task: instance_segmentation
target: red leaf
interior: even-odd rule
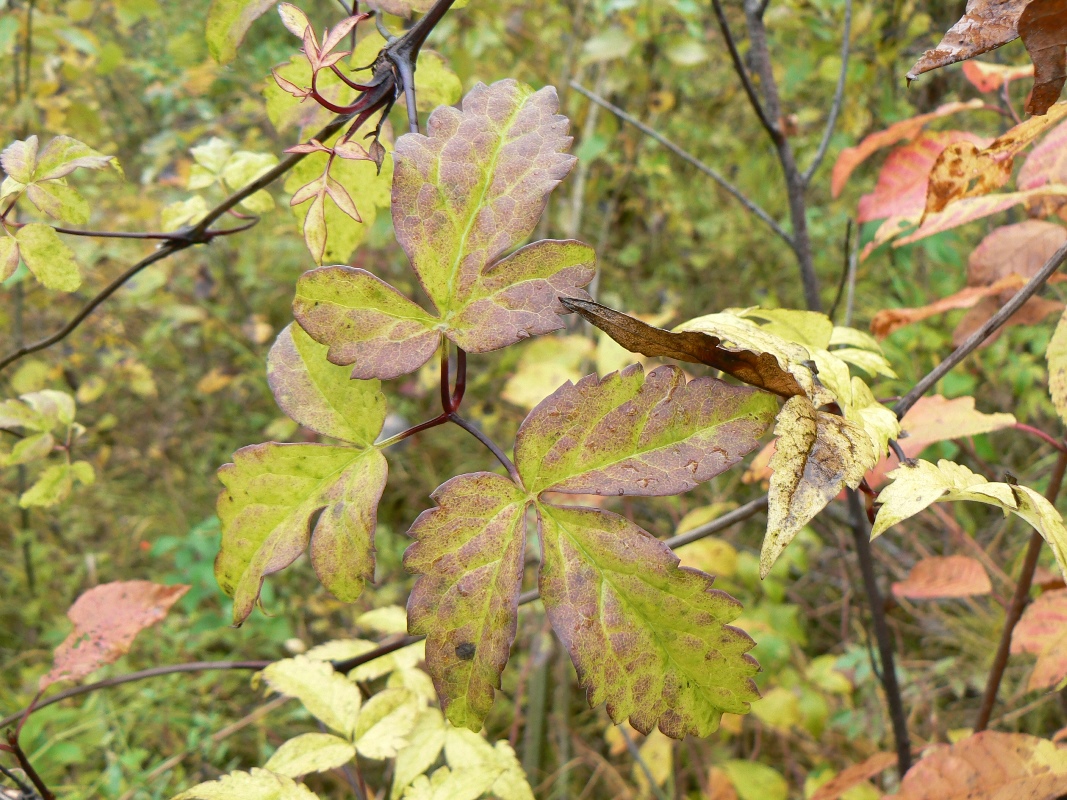
[[[189,585],[165,586],[142,580],[106,583],[81,594],[66,615],[74,624],[74,629],[55,651],[53,669],[39,680],[41,690],[60,680],[76,680],[84,677],[100,667],[111,663],[127,652],[133,640],[140,631],[162,620],[172,605],[188,591]]]
[[[1005,84],[1016,79],[1033,76],[1034,68],[1032,64],[1017,66],[1009,66],[984,62],[975,60],[968,60],[963,65],[962,69],[965,76],[980,92],[986,93],[998,90]]]
[[[987,574],[982,566],[977,560],[964,556],[927,557],[915,564],[905,581],[892,584],[892,593],[898,598],[921,599],[954,598],[988,594],[993,590]]]

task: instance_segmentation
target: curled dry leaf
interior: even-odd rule
[[[560,298],[564,307],[579,314],[629,351],[652,357],[666,357],[693,363],[702,363],[720,370],[748,384],[783,397],[803,395],[804,391],[794,375],[782,368],[775,356],[741,348],[722,347],[720,338],[697,331],[671,332],[658,328],[594,302],[575,298]]]
[[[1026,111],[1035,115],[1047,115],[1059,97],[1067,78],[1067,0],[1030,0],[1018,21],[1018,31],[1034,64],[1035,82]]]
[[[1059,684],[1067,675],[1067,590],[1044,592],[1028,607],[1012,633],[1011,650],[1013,654],[1029,653],[1039,656],[1029,679],[1028,686],[1029,691],[1049,689]]]
[[[929,749],[926,756],[909,770],[896,794],[887,796],[885,800],[1055,800],[1067,791],[1067,749],[1057,747],[1053,742],[1028,735],[984,731],[968,737],[952,745],[940,745]]]
[[[164,586],[147,581],[135,580],[99,585],[82,594],[68,610],[67,615],[74,625],[74,629],[55,651],[53,669],[40,679],[39,687],[42,691],[55,682],[83,678],[100,667],[113,662],[127,652],[133,640],[140,631],[162,620],[173,604],[189,590],[189,585]]]
[[[953,556],[924,558],[915,564],[905,581],[892,583],[892,592],[897,598],[919,599],[935,599],[965,597],[988,594],[993,590],[988,576],[981,563],[970,557],[955,555]]]
[[[950,28],[936,48],[925,52],[906,75],[909,82],[928,71],[972,58],[1011,42],[1019,36],[1018,24],[1021,15],[1030,0],[968,0],[963,17]]]

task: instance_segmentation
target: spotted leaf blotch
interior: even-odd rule
[[[490,473],[461,474],[442,485],[431,495],[438,507],[422,512],[408,532],[415,541],[405,553],[404,564],[409,571],[419,574],[408,600],[409,632],[426,635],[426,662],[447,716],[454,725],[478,731],[490,709],[516,633],[518,596],[523,572],[527,496],[507,478]]]
[[[557,114],[559,100],[552,86],[536,91],[510,79],[487,86],[479,83],[463,100],[462,110],[441,106],[430,115],[426,134],[407,134],[396,140],[392,211],[395,233],[434,308],[428,312],[367,271],[344,266],[323,267],[304,274],[298,284],[293,314],[314,340],[328,345],[330,362],[353,367],[353,377],[389,379],[415,370],[431,357],[443,335],[470,352],[486,352],[562,328],[560,295],[588,298],[582,288],[594,277],[595,257],[592,248],[578,241],[541,240],[517,249],[533,232],[551,191],[571,169],[576,159],[564,152],[570,144],[567,118]]]
[[[234,599],[234,624],[245,621],[258,600],[264,578],[292,564],[310,546],[311,565],[326,589],[343,601],[354,601],[374,574],[373,538],[378,504],[387,478],[388,466],[382,453],[372,445],[382,428],[387,409],[378,381],[351,381],[347,369],[327,362],[325,349],[293,325],[281,332],[268,357],[268,379],[279,406],[297,423],[345,444],[296,444],[268,443],[241,448],[218,472],[224,486],[216,505],[223,530],[221,547],[214,566],[219,585]]]

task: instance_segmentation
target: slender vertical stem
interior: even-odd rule
[[[12,731],[7,734],[8,745],[7,749],[14,755],[25,774],[37,790],[43,800],[55,800],[55,796],[50,790],[36,771],[18,742],[17,734]]]
[[[1008,660],[1013,632],[1028,602],[1033,578],[1044,540],[1035,530],[1031,535],[1027,548],[1022,569],[1005,621],[999,644],[987,680],[982,702],[974,728],[976,732],[985,730],[988,725]],[[1045,496],[1050,503],[1054,503],[1061,489],[1067,465],[1067,452],[1060,451],[1052,472]]]
[[[870,543],[870,532],[863,503],[857,491],[848,490],[848,501],[850,522],[866,594],[872,617],[872,622],[881,662],[881,681],[886,695],[896,747],[899,773],[901,777],[911,768],[911,747],[900,687],[897,679],[893,646],[884,611],[884,605],[877,586]]]

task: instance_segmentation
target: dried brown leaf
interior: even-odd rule
[[[1018,20],[1018,31],[1034,64],[1035,82],[1026,111],[1034,115],[1046,115],[1057,100],[1067,79],[1067,0],[1030,0]]]
[[[1029,0],[968,0],[963,17],[950,28],[936,48],[925,52],[906,75],[909,82],[925,72],[972,58],[999,47],[1019,37],[1018,25],[1020,17]]]
[[[905,581],[892,583],[892,592],[897,598],[920,599],[934,599],[964,597],[988,594],[993,590],[988,576],[981,563],[970,557],[955,555],[953,556],[924,558],[915,564]]]

